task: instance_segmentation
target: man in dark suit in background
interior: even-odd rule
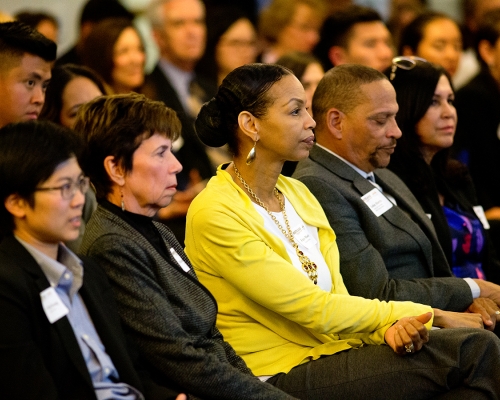
[[[153,71],[146,78],[142,92],[152,99],[162,101],[169,107],[176,111],[182,125],[182,136],[173,145],[174,153],[183,166],[183,171],[177,175],[179,193],[175,196],[171,205],[159,213],[160,218],[167,219],[166,223],[174,232],[180,243],[184,242],[185,216],[191,200],[204,186],[204,180],[208,179],[216,171],[211,165],[204,147],[197,137],[194,130],[194,121],[202,104],[210,99],[215,94],[216,88],[199,78],[195,72],[195,66],[202,56],[205,49],[206,38],[205,7],[201,0],[156,0],[151,3],[148,14],[152,27],[153,35],[160,52],[160,59]]]
[[[327,72],[315,92],[312,107],[317,124],[315,130],[317,143],[311,151],[309,158],[299,163],[293,176],[304,182],[320,202],[336,234],[339,249],[341,274],[351,295],[388,300],[407,300],[430,305],[436,309],[434,324],[441,327],[454,327],[461,326],[494,328],[500,303],[500,287],[489,282],[453,277],[431,223],[410,191],[396,175],[385,169],[401,132],[394,119],[398,109],[394,88],[383,74],[369,67],[353,64],[338,66]],[[440,310],[460,312],[468,310],[477,314],[444,312]]]

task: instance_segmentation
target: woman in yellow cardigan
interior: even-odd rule
[[[486,331],[458,330],[433,333],[431,342],[427,345],[433,310],[427,306],[409,302],[384,302],[349,296],[339,271],[339,257],[334,234],[318,202],[303,184],[279,174],[285,160],[296,161],[306,157],[313,144],[315,123],[305,108],[305,95],[301,84],[288,69],[275,65],[253,64],[237,68],[226,77],[214,99],[204,105],[196,122],[197,133],[205,144],[212,146],[228,144],[234,155],[233,162],[219,167],[217,174],[192,203],[187,216],[186,252],[203,284],[213,293],[219,305],[217,324],[226,339],[256,375],[296,397],[316,399],[349,398],[427,398],[452,390],[471,394],[476,390],[494,398],[500,391],[499,379],[483,379],[500,375],[498,339]]]

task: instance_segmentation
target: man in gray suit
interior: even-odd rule
[[[306,184],[322,205],[336,234],[340,255],[340,268],[346,286],[352,295],[385,300],[408,300],[431,305],[436,308],[434,325],[442,327],[466,326],[493,329],[499,317],[500,287],[489,282],[453,277],[431,223],[414,197],[402,181],[390,171],[384,170],[401,134],[395,119],[398,108],[395,91],[385,76],[374,69],[359,65],[351,64],[336,67],[327,72],[315,92],[312,108],[317,124],[315,130],[317,142],[307,159],[298,164],[294,177]]]

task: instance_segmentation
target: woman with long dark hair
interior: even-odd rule
[[[400,57],[395,59],[392,67],[388,74],[396,91],[399,110],[396,119],[403,133],[393,154],[389,166],[408,186],[431,219],[433,223],[440,242],[455,276],[486,279],[497,281],[498,264],[490,249],[486,232],[488,224],[481,207],[477,201],[474,186],[465,166],[459,162],[450,158],[450,148],[453,143],[457,120],[457,113],[453,104],[455,96],[450,77],[444,68],[421,59]]]

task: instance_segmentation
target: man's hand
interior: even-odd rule
[[[433,326],[444,328],[474,328],[483,329],[483,319],[481,314],[477,313],[473,313],[472,311],[463,313],[445,311],[438,309],[434,309],[434,315]]]
[[[476,313],[481,315],[485,328],[491,331],[493,331],[495,327],[496,323],[499,319],[500,315],[497,313],[499,308],[492,299],[486,298],[481,297],[474,300],[467,310],[467,312],[472,313]]]
[[[474,282],[476,282],[480,289],[480,297],[487,298],[488,298],[494,301],[497,306],[500,307],[500,286],[490,282],[479,279],[473,279]]]
[[[429,339],[428,331],[424,324],[428,322],[432,317],[432,313],[430,312],[418,316],[402,318],[387,330],[385,334],[385,341],[397,354],[406,355],[419,351],[422,347]]]

